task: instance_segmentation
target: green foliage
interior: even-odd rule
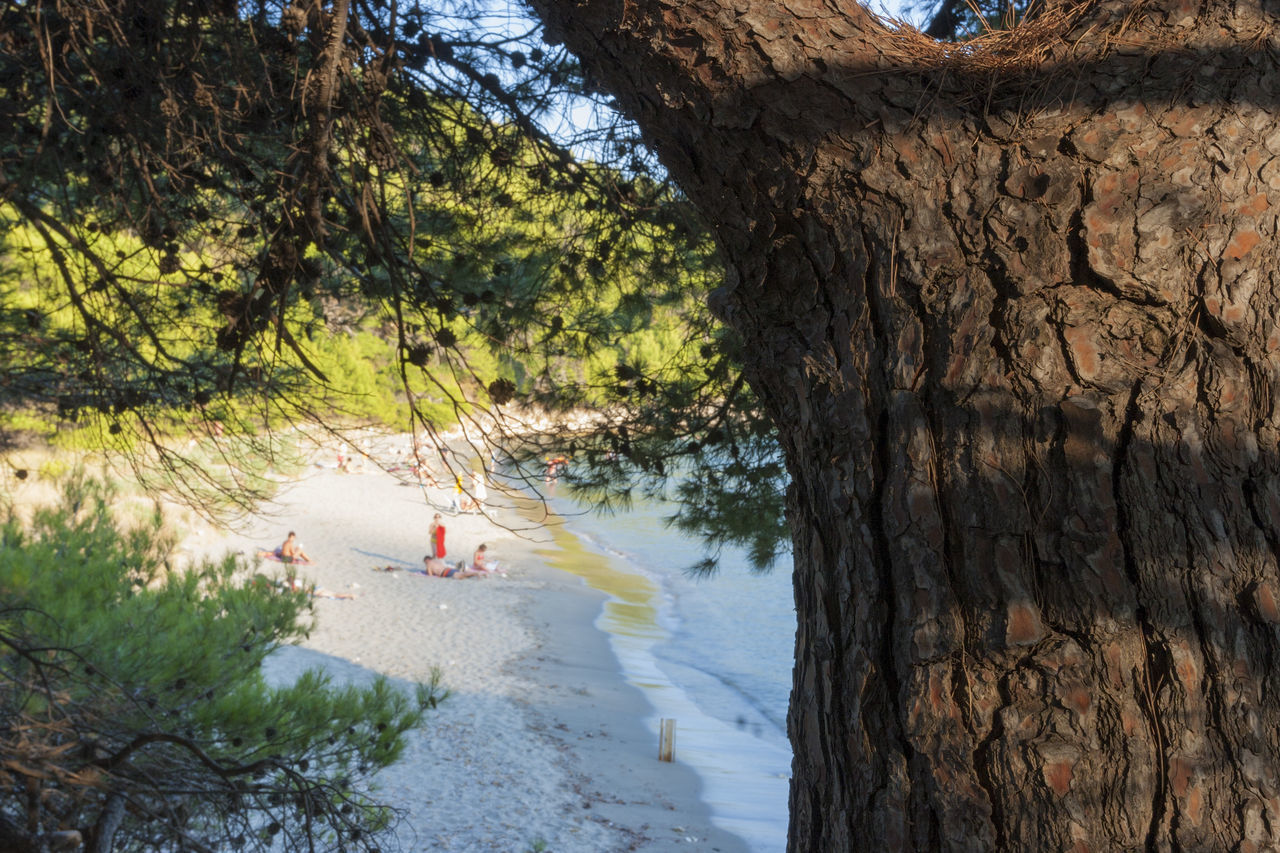
[[[65,461],[59,458],[51,458],[41,463],[37,470],[39,477],[44,480],[56,481],[65,478],[70,472],[69,464]]]
[[[713,320],[707,298],[722,273],[709,238],[693,219],[680,217],[678,200],[669,213],[681,226],[642,241],[636,237],[610,270],[610,284],[585,311],[607,310],[611,329],[596,336],[583,336],[576,349],[526,349],[521,357],[534,378],[527,398],[542,409],[560,413],[567,420],[589,413],[580,426],[509,437],[530,485],[541,483],[545,457],[565,455],[571,460],[565,478],[577,495],[605,513],[627,506],[636,495],[672,501],[677,509],[668,522],[707,541],[708,556],[691,570],[713,572],[724,545],[742,546],[754,570],[767,571],[784,551],[787,531],[782,517],[786,477],[772,424],[765,418],[740,373],[742,343]],[[651,264],[673,268],[666,280],[648,274]],[[576,327],[579,315],[566,313]]]
[[[443,687],[443,672],[437,667],[433,667],[429,681],[425,683],[415,684],[415,696],[418,708],[422,711],[433,710],[450,696],[451,691]]]
[[[396,345],[395,361],[423,362],[432,346],[440,369],[415,384],[402,374],[404,404],[420,393],[459,402],[492,381],[483,353],[467,359],[468,336],[503,334],[458,318],[477,301],[497,304],[501,269],[519,270],[523,288],[503,310],[523,311],[565,234],[540,231],[539,221],[586,187],[608,189],[538,128],[522,105],[544,111],[558,89],[580,90],[566,57],[529,39],[475,38],[452,8],[353,6],[341,17],[271,1],[252,8],[193,0],[139,0],[118,11],[57,0],[47,7],[7,6],[0,12],[0,96],[8,122],[0,134],[0,233],[7,235],[0,249],[0,402],[46,403],[67,420],[100,420],[107,443],[151,442],[157,426],[177,409],[202,414],[217,399],[219,419],[239,429],[325,417],[337,415],[403,421],[406,413],[364,377],[342,378],[351,363],[317,357],[316,337],[335,332],[328,308],[350,309]],[[612,139],[618,157],[634,159],[634,142]],[[503,79],[477,69],[490,61],[504,66]],[[458,415],[446,405],[430,417],[451,421]]]
[[[409,423],[409,409],[403,398],[396,393],[399,383],[396,367],[394,343],[381,338],[369,331],[357,328],[319,337],[314,342],[314,361],[330,380],[328,386],[315,388],[334,413],[350,419],[389,425]]]
[[[422,710],[432,704],[412,700],[381,678],[367,688],[337,687],[324,675],[311,671],[289,686],[271,687],[262,678],[261,663],[278,646],[306,635],[308,597],[246,575],[232,558],[177,574],[166,569],[170,543],[162,536],[158,513],[141,527],[121,531],[110,514],[111,492],[100,483],[72,480],[60,506],[39,511],[26,527],[11,517],[0,531],[0,641],[0,760],[0,826],[17,825],[28,784],[39,788],[39,833],[72,825],[92,834],[106,831],[117,802],[128,802],[111,849],[159,850],[184,848],[291,849],[316,842],[318,849],[374,849],[391,816],[368,794],[368,775],[399,757],[405,732],[419,724]],[[428,691],[439,701],[438,678]],[[45,749],[31,748],[33,735]]]
[[[676,523],[748,547],[763,564],[777,551],[782,485],[774,441],[738,372],[738,343],[712,320],[708,303],[721,275],[712,239],[684,198],[655,174],[634,127],[601,123],[586,136],[548,135],[542,121],[594,97],[567,55],[540,42],[537,31],[491,33],[452,4],[350,5],[346,16],[330,16],[306,3],[210,4],[204,0],[130,0],[127,27],[115,8],[52,0],[52,4],[10,5],[0,12],[0,97],[13,119],[0,133],[0,411],[35,411],[59,422],[58,442],[154,460],[163,482],[198,502],[227,487],[242,508],[261,494],[225,471],[254,467],[254,455],[207,476],[177,450],[184,436],[251,435],[304,423],[383,423],[438,435],[459,420],[498,425],[489,439],[527,463],[523,474],[536,483],[542,452],[573,453],[581,492],[607,507],[625,501],[639,479],[662,491],[672,472],[698,479],[700,488],[673,490],[684,506]],[[516,407],[580,422],[573,432],[528,436],[502,419]],[[751,485],[754,501],[735,504],[728,489]]]

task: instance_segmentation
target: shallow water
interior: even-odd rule
[[[656,739],[661,718],[676,719],[676,759],[692,767],[704,782],[703,796],[717,825],[745,839],[754,851],[769,853],[785,850],[791,751],[784,732],[794,650],[795,620],[789,562],[767,575],[752,575],[741,555],[725,551],[716,577],[695,580],[683,572],[703,555],[699,542],[665,527],[661,518],[671,510],[654,503],[639,503],[628,512],[603,517],[585,513],[570,499],[562,495],[551,498],[551,506],[565,521],[556,538],[563,560],[545,555],[610,596],[597,625],[608,633],[627,680],[642,690],[655,711],[649,722]]]

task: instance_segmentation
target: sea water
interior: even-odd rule
[[[661,718],[676,720],[676,759],[696,770],[703,784],[702,796],[718,826],[744,839],[756,853],[785,851],[791,751],[784,728],[790,691],[796,626],[789,557],[782,559],[770,574],[752,574],[743,555],[727,549],[721,554],[719,573],[707,578],[692,577],[685,571],[705,553],[700,541],[667,527],[662,519],[674,509],[659,502],[637,502],[629,511],[603,516],[590,513],[562,492],[550,499],[551,508],[565,520],[565,528],[587,549],[613,564],[612,568],[646,578],[651,594],[616,596],[607,603],[597,625],[607,632],[628,681],[641,689],[654,709],[649,722],[656,738]]]

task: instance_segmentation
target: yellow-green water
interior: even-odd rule
[[[550,566],[583,578],[588,586],[607,595],[597,626],[608,635],[623,678],[642,692],[651,709],[645,723],[653,733],[656,755],[659,720],[674,719],[678,731],[676,761],[695,769],[704,785],[700,795],[716,824],[744,839],[753,853],[779,853],[785,848],[790,750],[779,726],[762,716],[760,704],[739,685],[762,686],[775,720],[785,714],[785,691],[789,689],[790,649],[794,640],[794,614],[790,604],[789,573],[766,579],[735,571],[706,587],[681,574],[678,566],[691,564],[700,552],[695,542],[692,550],[661,523],[662,508],[646,505],[607,519],[587,514],[558,515],[542,502],[529,499],[519,507],[524,519],[544,532],[538,556]],[[556,508],[578,509],[570,497],[552,499]]]
[[[516,503],[520,514],[528,520],[544,525],[544,529],[552,538],[555,547],[537,549],[536,554],[550,566],[583,578],[590,587],[611,596],[603,606],[610,631],[634,638],[657,640],[666,636],[657,623],[657,587],[648,579],[635,573],[621,570],[607,557],[588,550],[577,537],[566,530],[563,519],[546,509],[540,502],[522,499]]]

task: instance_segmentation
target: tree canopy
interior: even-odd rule
[[[780,470],[772,436],[736,371],[738,343],[707,312],[707,293],[718,284],[718,265],[704,226],[649,156],[635,128],[615,117],[582,132],[565,131],[564,111],[603,101],[566,52],[543,44],[533,24],[465,4],[265,3],[229,6],[182,0],[132,0],[123,4],[5,5],[0,30],[0,210],[7,232],[0,254],[0,344],[6,352],[2,401],[10,412],[31,410],[101,431],[101,442],[159,464],[165,481],[206,502],[224,484],[172,448],[174,432],[230,430],[259,458],[279,452],[261,444],[264,427],[369,413],[370,399],[390,393],[377,416],[433,439],[457,419],[478,422],[520,460],[547,449],[578,454],[574,474],[605,505],[627,500],[641,481],[658,490],[669,474],[682,474],[683,523],[728,541],[748,541],[761,566],[771,561],[780,541]],[[589,431],[537,436],[512,411],[574,412],[588,406],[598,412]],[[332,340],[343,330],[372,330],[391,345],[379,356]],[[747,486],[762,502],[731,524],[729,493]],[[349,365],[361,360],[379,374],[357,382]]]

